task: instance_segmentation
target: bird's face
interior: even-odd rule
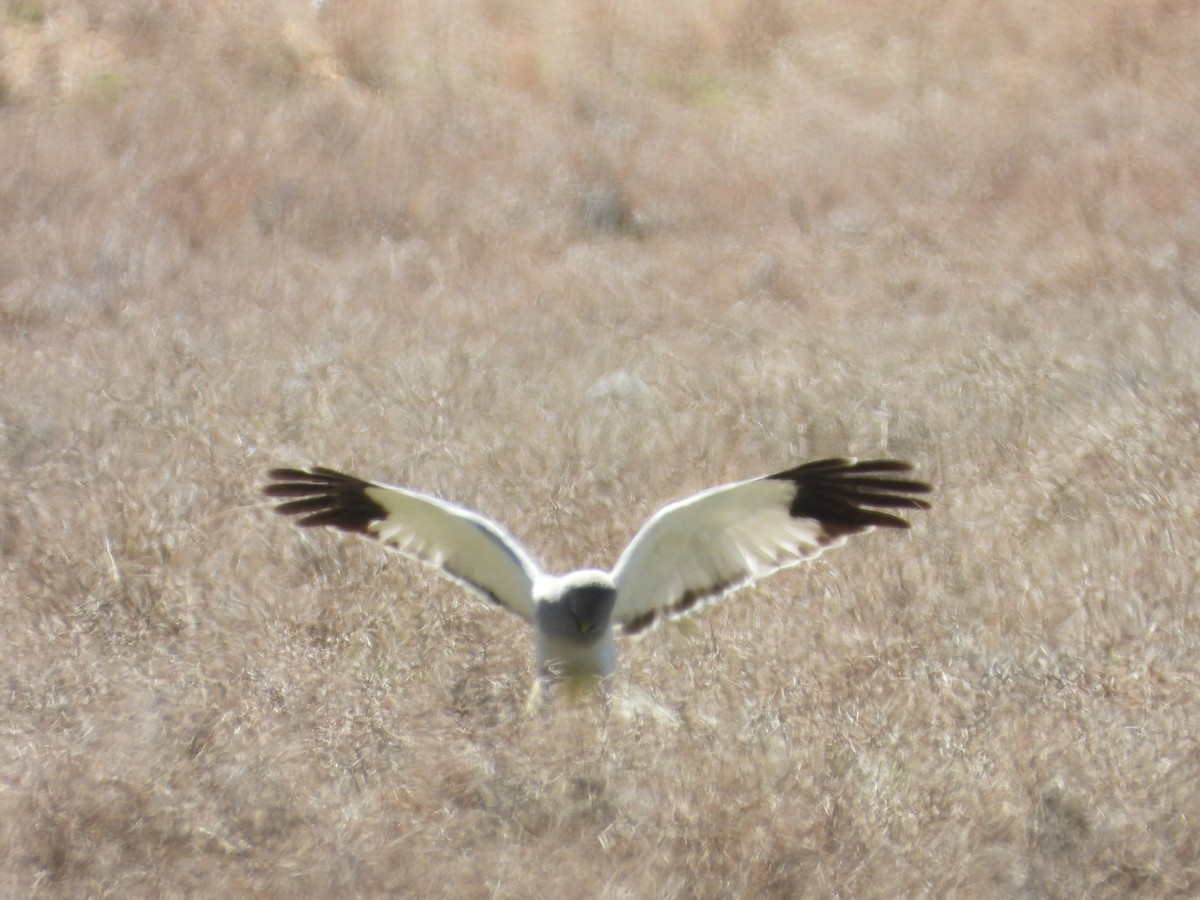
[[[563,598],[571,617],[577,628],[580,635],[588,635],[594,632],[597,636],[607,628],[616,601],[616,591],[610,587],[598,585],[586,585],[570,589]]]
[[[554,586],[554,590],[539,600],[536,610],[538,629],[548,636],[576,643],[589,644],[601,638],[608,631],[617,593],[614,585],[600,572],[594,577],[590,573],[576,573],[561,580]]]

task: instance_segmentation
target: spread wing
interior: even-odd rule
[[[928,509],[930,504],[919,496],[932,490],[928,484],[899,476],[913,467],[899,460],[826,459],[758,479],[717,487],[664,507],[646,523],[620,557],[612,574],[619,593],[613,617],[629,635],[648,629],[662,615],[673,616],[687,613],[706,601],[714,601],[760,577],[797,564],[845,542],[848,536],[876,527],[907,528],[909,522],[886,509]]]
[[[436,498],[402,488],[364,480],[326,468],[316,467],[306,470],[283,468],[271,470],[264,494],[279,501],[275,512],[297,518],[297,523],[304,527],[327,526],[376,538],[393,550],[432,566],[530,621],[533,616],[532,585],[540,569],[520,544],[498,525],[468,510]]]

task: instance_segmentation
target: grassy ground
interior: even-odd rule
[[[161,2],[7,0],[0,12],[0,887],[5,896],[726,896],[1185,897],[1200,894],[1200,203],[1200,9],[1195,2],[954,3],[529,0],[398,4],[382,0]],[[554,569],[609,564],[649,512],[696,489],[842,453],[910,457],[939,488],[909,534],[876,534],[622,649],[623,680],[652,699],[642,712],[585,705],[525,716],[532,652],[520,623],[367,542],[300,531],[270,514],[256,493],[270,465],[322,463],[436,492],[500,518]]]

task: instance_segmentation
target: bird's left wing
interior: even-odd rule
[[[480,592],[529,621],[533,619],[532,587],[540,569],[523,547],[496,523],[446,501],[399,487],[367,481],[326,468],[316,467],[306,470],[283,468],[269,471],[270,483],[263,489],[267,496],[284,501],[275,506],[278,513],[296,516],[299,526],[325,526],[378,538],[385,545],[409,557],[441,569],[446,575]]]
[[[707,601],[715,600],[760,577],[797,564],[845,541],[847,536],[876,527],[908,528],[907,521],[883,508],[928,509],[929,503],[917,496],[931,491],[926,483],[896,476],[911,471],[911,464],[896,460],[826,459],[758,479],[717,487],[664,507],[646,523],[620,557],[612,574],[619,593],[613,617],[628,635],[648,629],[661,616],[683,615]]]

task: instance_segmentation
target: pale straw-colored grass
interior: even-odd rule
[[[0,10],[0,722],[0,893],[7,896],[878,897],[1186,897],[1200,892],[1200,608],[1197,604],[1200,495],[1199,14],[1189,3],[933,4],[744,2],[395,4],[385,0],[111,3],[21,1]],[[533,654],[524,627],[420,568],[339,535],[305,534],[270,514],[256,492],[269,465],[322,463],[436,492],[501,519],[554,569],[607,564],[660,504],[711,485],[843,452],[912,458],[938,487],[934,508],[907,534],[876,534],[622,649],[622,681],[642,703],[523,713]]]

